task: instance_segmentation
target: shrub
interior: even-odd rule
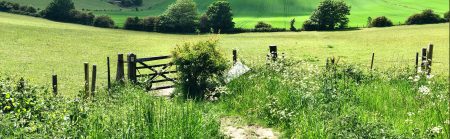
[[[125,20],[124,29],[131,30],[135,30],[139,31],[144,29],[144,24],[143,20],[138,18],[139,17],[128,17],[126,21]]]
[[[350,15],[350,6],[347,5],[344,1],[326,0],[321,2],[316,10],[315,10],[310,18],[311,21],[318,25],[318,30],[333,30],[337,28],[341,29],[346,27],[349,21],[347,15]]]
[[[295,18],[291,20],[290,23],[290,31],[297,31],[297,28],[295,26],[295,21],[296,23]]]
[[[94,22],[93,26],[94,25],[96,27],[112,28],[113,28],[115,23],[114,22],[109,16],[103,15],[105,16],[99,16],[95,17]]]
[[[43,12],[43,17],[51,20],[60,21],[66,21],[70,20],[70,11],[75,9],[74,2],[73,4],[72,0],[53,0],[49,5]]]
[[[220,52],[217,48],[217,41],[211,40],[194,43],[186,43],[182,45],[177,47],[173,52],[173,62],[177,67],[177,71],[179,71],[179,88],[182,92],[183,96],[187,98],[202,99],[207,91],[213,91],[219,85],[223,83],[223,75],[228,66],[227,61]]]
[[[141,6],[143,2],[143,0],[120,0],[120,6],[126,7],[137,6]]]
[[[71,10],[70,13],[70,22],[75,23],[86,25],[92,25],[94,21],[95,15],[92,13],[91,12],[87,13],[75,10]]]
[[[207,15],[202,15],[199,20],[199,24],[198,29],[201,31],[199,32],[206,33],[211,32],[211,28],[209,20]]]
[[[255,28],[257,29],[253,29],[252,32],[283,32],[287,30],[284,28]]]
[[[166,11],[162,14],[160,18],[161,30],[163,32],[173,32],[188,33],[192,33],[195,31],[197,24],[198,17],[196,3],[192,0],[177,0],[175,3],[170,5]]]
[[[255,25],[255,29],[271,29],[272,27],[270,24],[260,21]]]
[[[374,19],[373,19],[370,25],[372,26],[370,27],[388,27],[393,26],[393,24],[391,20],[384,16],[380,16],[382,17],[378,17]]]
[[[426,9],[428,10],[424,10],[422,13],[416,14],[415,14],[411,16],[407,19],[406,24],[410,25],[415,24],[428,24],[439,23],[444,22],[444,18],[443,20],[438,14],[435,14],[433,10],[429,9]]]
[[[444,15],[444,20],[445,18],[447,22],[450,21],[450,15],[448,10]]]
[[[215,33],[222,32],[226,33],[232,31],[235,25],[233,21],[233,16],[231,7],[229,2],[227,1],[216,1],[211,4],[206,12],[207,19],[209,20],[209,26],[213,29]]]
[[[8,12],[16,14],[19,14],[33,16],[38,16],[37,11],[37,9],[31,6],[22,6],[16,3],[10,2],[1,1],[0,4],[0,11]]]
[[[318,30],[318,28],[319,28],[317,23],[316,23],[311,20],[307,20],[305,21],[304,21],[302,29],[306,31],[311,31]]]
[[[145,31],[154,32],[158,31],[159,23],[158,25],[159,21],[159,17],[148,17],[144,19],[143,23],[143,27]]]

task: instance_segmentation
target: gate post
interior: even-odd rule
[[[123,83],[124,79],[124,63],[123,54],[118,54],[117,72],[116,77],[116,81],[120,83]]]
[[[128,79],[133,83],[137,83],[136,70],[136,55],[132,53],[130,53],[127,55],[128,69]]]
[[[273,61],[276,61],[278,56],[277,50],[277,46],[276,45],[273,45],[269,46],[269,49],[270,55]]]

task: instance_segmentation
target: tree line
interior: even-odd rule
[[[199,14],[196,3],[192,0],[176,0],[173,4],[169,5],[165,12],[158,16],[151,16],[143,18],[135,17],[128,17],[125,22],[123,29],[132,30],[154,32],[179,33],[231,33],[254,32],[273,32],[286,31],[286,28],[273,28],[270,24],[262,22],[258,22],[253,29],[240,28],[236,28],[233,19],[233,14],[231,4],[227,1],[216,1],[209,5],[205,13]],[[15,13],[34,16],[41,17],[51,20],[63,22],[67,22],[109,28],[118,28],[110,17],[105,15],[99,16],[95,16],[92,12],[76,10],[72,0],[54,0],[43,10],[37,9],[31,6],[22,6],[16,3],[0,1],[0,11]],[[350,15],[351,7],[343,1],[335,0],[324,0],[319,5],[312,13],[309,19],[304,21],[302,27],[298,29],[295,25],[296,19],[291,19],[289,31],[337,30],[348,28],[349,18],[346,16]],[[428,9],[420,13],[410,16],[404,24],[427,24],[449,22],[449,12],[445,13],[443,18],[432,10]],[[367,27],[388,27],[394,25],[391,20],[384,16],[374,18],[368,17]],[[135,0],[127,0],[138,3],[140,6],[143,1]]]

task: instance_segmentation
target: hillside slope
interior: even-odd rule
[[[73,24],[54,22],[44,19],[5,13],[0,12],[0,75],[13,75],[25,77],[34,83],[43,84],[50,84],[51,74],[57,73],[61,92],[76,91],[81,90],[83,83],[83,61],[98,65],[98,78],[99,87],[106,84],[106,57],[110,56],[112,60],[111,67],[115,67],[116,53],[123,53],[134,52],[139,57],[166,55],[178,44],[188,41],[204,40],[213,37],[209,35],[186,35],[151,33],[98,28]],[[255,60],[264,60],[268,50],[267,45],[278,44],[280,52],[286,52],[287,57],[295,59],[313,59],[318,60],[317,64],[322,65],[326,57],[335,56],[341,57],[341,61],[365,65],[369,64],[371,53],[376,52],[375,68],[381,68],[397,66],[413,66],[415,53],[432,41],[435,45],[433,71],[438,74],[445,74],[448,70],[449,28],[448,24],[435,24],[437,25],[403,26],[388,28],[373,28],[354,31],[332,32],[297,32],[228,34],[220,35],[220,47],[231,60],[231,50],[237,48],[239,52],[239,58],[248,62]],[[112,75],[115,75],[115,68],[112,68]],[[74,94],[64,94],[69,96]]]
[[[256,23],[258,21],[265,21],[270,23],[277,27],[284,27],[288,28],[288,24],[291,19],[296,18],[298,19],[297,26],[301,26],[301,23],[308,18],[311,13],[317,6],[321,0],[228,0],[232,5],[233,10],[238,27],[252,28]],[[386,16],[392,19],[395,24],[402,23],[411,15],[419,12],[425,9],[432,9],[441,15],[448,10],[449,1],[445,0],[345,0],[352,8],[350,18],[350,26],[357,27],[365,26],[368,17]],[[112,16],[118,25],[122,26],[126,18],[130,16],[136,16],[143,17],[160,15],[168,6],[176,0],[145,0],[142,6],[137,8],[143,10],[138,12],[133,8],[123,8],[107,3],[107,0],[73,0],[78,9],[105,10],[107,11],[97,11],[96,14],[101,15],[105,14]],[[23,4],[36,6],[42,9],[52,0],[6,0],[17,2]],[[200,12],[204,12],[208,5],[216,0],[196,0]]]

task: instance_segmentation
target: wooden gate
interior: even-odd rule
[[[176,78],[170,77],[170,73],[171,74],[177,73],[177,71],[171,67],[173,67],[173,63],[171,62],[160,64],[146,64],[150,62],[156,63],[154,61],[160,62],[166,59],[170,59],[172,56],[161,56],[142,58],[137,58],[136,54],[131,53],[127,55],[128,71],[128,78],[131,82],[136,83],[143,83],[146,85],[146,89],[150,91],[153,90],[158,90],[170,88],[174,87],[176,83]],[[142,78],[145,80],[142,82],[138,82],[138,78]],[[160,84],[160,86],[153,86],[156,84]],[[147,70],[147,73],[144,73],[144,70]],[[169,85],[166,84],[169,83]]]

